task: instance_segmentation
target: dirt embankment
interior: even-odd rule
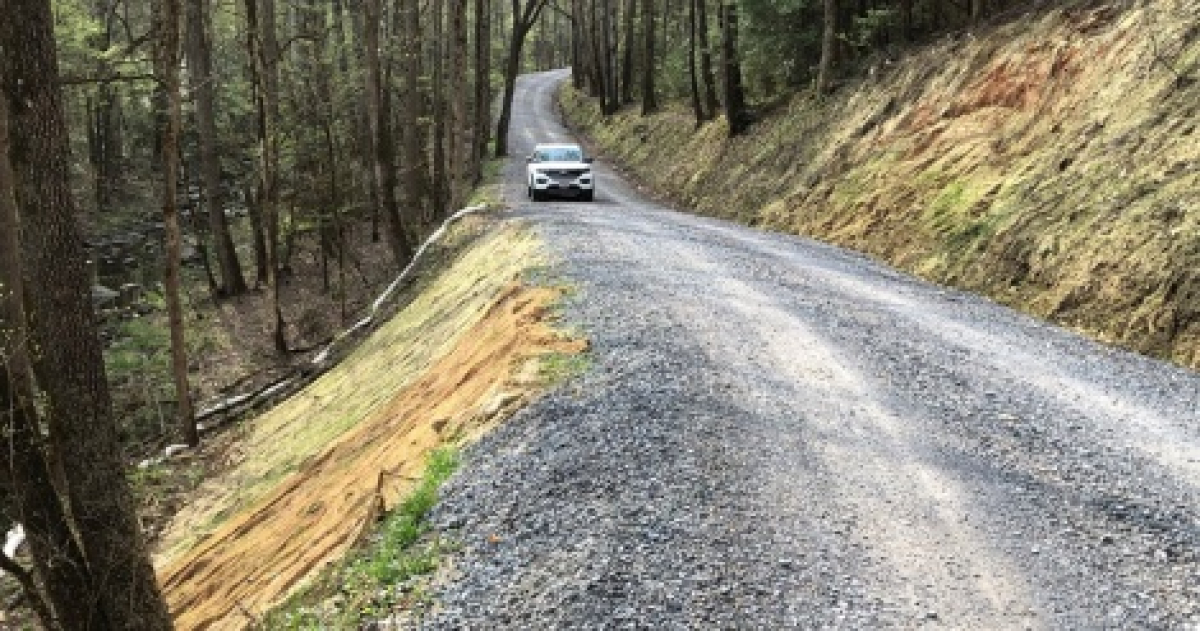
[[[802,95],[755,125],[749,135],[728,142],[722,122],[696,129],[682,104],[647,119],[629,111],[602,121],[594,104],[567,89],[562,104],[569,119],[644,183],[701,212],[815,237],[863,251],[936,281],[964,287],[1118,344],[1200,368],[1200,68],[1200,1],[1160,0],[1140,6],[1081,4],[1022,16],[997,27],[945,38],[892,64],[880,66],[822,102]]]
[[[419,476],[428,452],[447,442],[472,439],[509,415],[545,385],[538,358],[553,354],[581,352],[586,344],[550,328],[550,309],[561,292],[558,288],[527,286],[521,281],[543,261],[536,237],[511,225],[491,229],[396,317],[386,323],[346,360],[291,399],[247,425],[231,450],[228,470],[203,485],[187,510],[180,512],[166,533],[158,573],[179,629],[244,629],[329,563],[340,559],[366,532],[383,510],[390,510]]]

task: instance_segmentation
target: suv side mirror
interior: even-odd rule
[[[585,157],[583,160],[584,163],[590,164],[594,163],[594,158],[592,157]]]

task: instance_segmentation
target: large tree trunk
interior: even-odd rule
[[[52,14],[49,0],[0,0],[0,45],[6,66],[2,72],[10,111],[17,205],[20,210],[24,276],[38,279],[39,292],[28,292],[32,342],[39,351],[33,362],[38,383],[43,393],[54,457],[62,465],[71,514],[91,576],[90,590],[75,597],[82,601],[99,601],[109,628],[133,631],[170,629],[171,622],[151,567],[120,449],[93,308],[83,242],[69,180],[69,140],[59,85]]]
[[[193,447],[199,445],[199,435],[196,427],[187,369],[186,343],[184,334],[183,309],[180,293],[181,255],[181,232],[178,209],[179,143],[182,114],[179,71],[180,23],[180,0],[159,0],[156,13],[156,73],[160,88],[166,95],[161,101],[166,105],[166,111],[160,116],[163,174],[162,205],[165,245],[165,263],[164,286],[170,333],[172,374],[176,392],[176,416],[181,438],[185,444]]]
[[[643,0],[644,54],[642,84],[642,115],[645,116],[657,111],[658,107],[655,88],[655,42],[657,34],[655,28],[655,0]]]
[[[227,296],[245,294],[247,287],[226,217],[224,213],[214,107],[215,95],[214,79],[212,71],[211,50],[205,28],[205,0],[187,0],[187,54],[191,90],[194,95],[202,179],[210,233],[212,237],[221,277],[220,293]]]
[[[40,434],[33,374],[28,345],[27,319],[22,298],[25,294],[20,257],[19,222],[15,198],[15,179],[9,158],[7,93],[0,93],[0,359],[0,431],[5,440],[0,449],[0,483],[11,503],[10,515],[25,528],[37,581],[44,589],[45,599],[31,575],[11,568],[4,568],[20,581],[25,596],[46,628],[100,628],[104,619],[98,603],[78,596],[90,592],[86,563],[74,537],[54,485]]]

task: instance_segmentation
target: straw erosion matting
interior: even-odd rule
[[[581,352],[587,343],[555,331],[548,323],[548,312],[562,289],[526,286],[518,280],[543,260],[535,237],[511,224],[484,237],[410,305],[340,366],[256,423],[243,442],[244,463],[204,486],[198,509],[178,518],[176,537],[230,512],[229,505],[250,506],[222,523],[190,549],[161,564],[159,576],[179,629],[242,629],[302,585],[305,578],[341,556],[359,540],[381,511],[391,509],[417,478],[429,451],[448,441],[477,437],[529,399],[543,384],[537,364],[545,355]],[[258,477],[274,478],[251,500],[239,495],[237,486]],[[292,473],[276,474],[292,466]]]

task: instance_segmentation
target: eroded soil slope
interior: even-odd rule
[[[1195,0],[1161,0],[1130,9],[1123,4],[1079,5],[1025,15],[1000,26],[948,37],[891,64],[879,65],[823,103],[801,96],[757,124],[746,137],[727,142],[723,123],[697,130],[682,105],[650,119],[628,112],[602,122],[593,103],[568,90],[562,102],[568,118],[655,189],[705,213],[811,236],[864,251],[928,278],[984,292],[1004,302],[1132,348],[1200,367],[1200,84],[1200,4]]]
[[[535,238],[510,226],[486,236],[411,306],[387,324],[345,362],[285,404],[255,422],[242,444],[245,459],[222,477],[207,484],[193,511],[180,515],[173,531],[177,537],[233,514],[193,546],[161,564],[160,578],[179,629],[242,629],[296,588],[310,573],[343,556],[381,512],[390,508],[419,475],[426,453],[447,441],[474,438],[520,406],[540,385],[535,358],[550,353],[580,352],[583,343],[554,331],[546,324],[547,310],[560,292],[554,288],[524,286],[519,279],[540,260]]]

